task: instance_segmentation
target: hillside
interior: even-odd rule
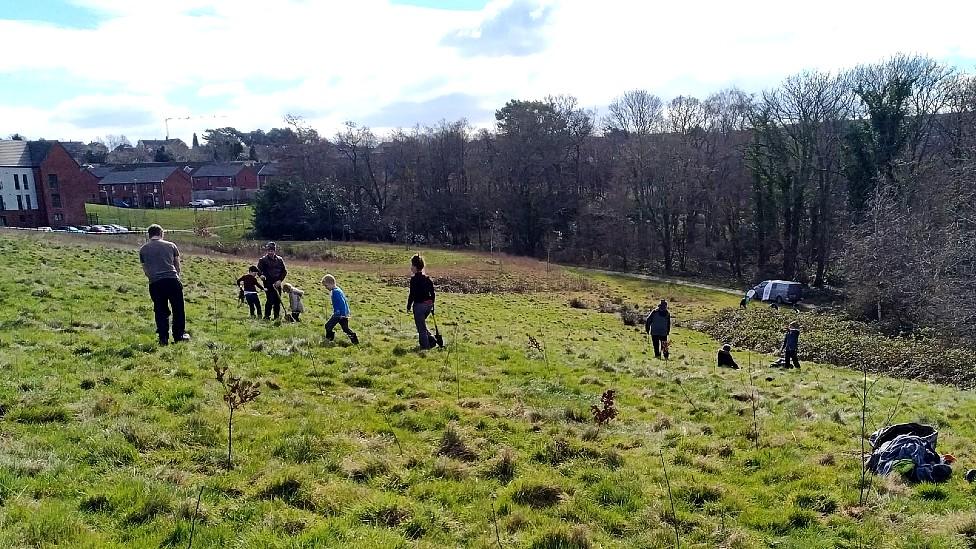
[[[150,304],[134,249],[122,241],[3,233],[0,240],[0,503],[0,546],[186,547],[193,525],[193,547],[671,547],[677,528],[682,547],[971,547],[976,540],[973,491],[961,474],[976,463],[976,399],[970,391],[872,376],[867,431],[891,421],[921,420],[940,428],[940,449],[959,458],[949,484],[909,486],[896,479],[872,479],[866,505],[858,505],[861,382],[858,372],[808,363],[798,372],[765,369],[771,357],[738,352],[737,359],[754,367],[753,372],[714,369],[715,340],[680,326],[674,334],[670,362],[651,359],[640,333],[609,312],[614,301],[645,307],[667,297],[681,326],[737,301],[734,295],[558,270],[526,260],[431,252],[430,272],[448,291],[439,296],[438,318],[448,349],[417,353],[413,323],[403,310],[409,251],[398,247],[336,246],[291,264],[289,279],[307,292],[303,323],[278,325],[247,319],[232,283],[254,258],[187,256],[185,278],[191,344],[156,347]],[[321,341],[328,301],[317,280],[331,271],[349,296],[361,346]],[[233,469],[226,466],[228,411],[213,365],[259,384],[261,394],[233,417]],[[597,427],[589,411],[606,389],[616,390],[619,416]]]

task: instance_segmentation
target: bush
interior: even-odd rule
[[[724,309],[706,320],[695,323],[692,328],[707,333],[716,339],[763,353],[776,352],[781,348],[784,330],[789,322],[796,320],[801,324],[799,359],[859,369],[866,363],[870,372],[953,385],[967,389],[976,386],[976,372],[968,366],[976,362],[976,355],[973,351],[949,345],[933,337],[924,336],[902,337],[887,337],[871,325],[828,314],[797,314],[789,311],[755,307],[745,311],[738,309]]]
[[[513,489],[511,498],[515,503],[528,506],[534,508],[542,508],[554,506],[562,499],[564,493],[562,489],[558,486],[545,483],[530,481],[524,481],[518,483]]]
[[[532,542],[531,549],[589,549],[592,545],[584,528],[578,526],[571,530],[563,529],[547,532]]]

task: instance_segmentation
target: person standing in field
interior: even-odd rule
[[[655,358],[661,358],[662,352],[665,359],[669,359],[668,338],[671,327],[671,318],[666,300],[661,300],[658,307],[651,312],[646,318],[645,323],[646,332],[651,336],[652,340]]]
[[[421,350],[432,349],[435,345],[435,341],[426,324],[426,319],[434,312],[435,294],[433,282],[425,273],[425,263],[422,257],[418,254],[411,257],[411,270],[410,289],[406,307],[407,313],[412,310],[418,334],[419,345]]]
[[[800,369],[800,364],[798,358],[798,349],[800,333],[799,324],[796,322],[791,322],[785,334],[782,349],[784,353],[785,368],[793,368]]]
[[[251,317],[261,316],[261,305],[257,290],[266,290],[261,285],[257,278],[259,274],[259,268],[253,265],[249,267],[248,272],[237,280],[237,284],[243,293],[245,300],[248,305]]]
[[[268,242],[265,247],[267,254],[259,259],[257,266],[265,282],[266,299],[263,319],[268,320],[273,316],[274,320],[279,320],[281,304],[280,284],[276,285],[284,280],[287,274],[287,270],[284,261],[276,252],[277,248],[275,242]]]
[[[159,345],[169,345],[170,324],[169,319],[172,311],[172,336],[174,342],[184,342],[191,339],[185,330],[185,315],[183,289],[180,278],[181,272],[181,257],[177,245],[163,239],[164,231],[160,225],[154,224],[147,228],[148,241],[139,250],[140,263],[149,282],[149,291],[153,306]]]

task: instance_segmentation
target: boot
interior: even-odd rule
[[[357,334],[353,333],[349,335],[351,343],[354,345],[358,345],[359,344],[359,340]]]

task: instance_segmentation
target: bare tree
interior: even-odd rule
[[[122,147],[126,148],[132,146],[132,145],[128,138],[124,135],[107,134],[104,138],[97,138],[96,141],[105,145],[109,152],[113,152]]]

